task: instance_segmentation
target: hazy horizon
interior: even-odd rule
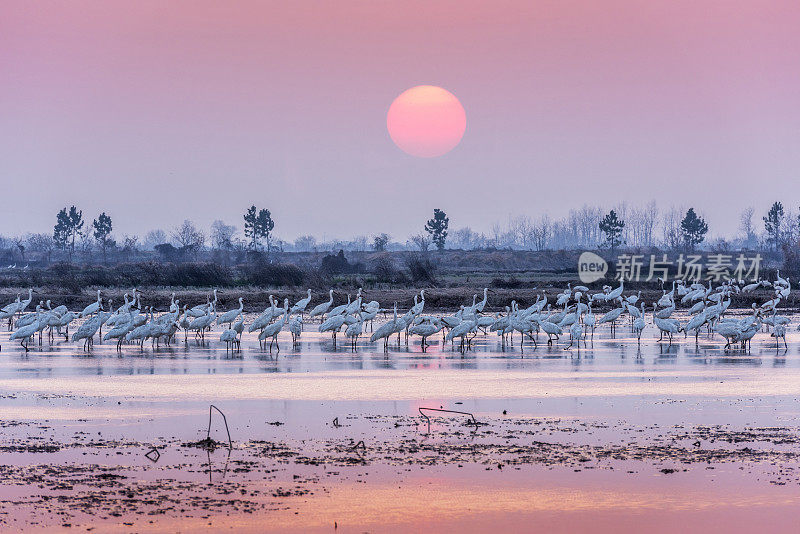
[[[337,239],[385,232],[399,239],[418,232],[435,207],[447,211],[453,228],[468,226],[483,232],[512,215],[560,217],[586,203],[610,209],[621,201],[640,206],[655,198],[661,208],[692,205],[708,220],[711,235],[734,235],[742,208],[754,206],[757,224],[775,199],[797,208],[787,197],[797,194],[800,147],[800,4],[785,1],[748,5],[680,1],[647,6],[637,2],[496,2],[309,3],[119,2],[76,2],[44,5],[12,0],[0,6],[0,65],[6,75],[1,87],[0,172],[7,201],[0,215],[0,235],[51,231],[59,208],[75,204],[88,220],[105,210],[114,220],[114,234],[143,234],[154,227],[168,230],[188,218],[206,230],[216,218],[242,228],[242,214],[251,203],[272,210],[276,236],[288,240],[306,234]],[[386,130],[386,113],[395,96],[418,84],[437,84],[456,95],[466,111],[466,134],[454,151],[433,160],[411,157],[394,146]]]

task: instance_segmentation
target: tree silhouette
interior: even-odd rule
[[[375,251],[380,252],[386,251],[388,244],[390,240],[390,236],[386,233],[382,233],[374,237],[373,243],[373,247]]]
[[[438,209],[434,209],[434,215],[432,219],[428,220],[424,228],[431,236],[432,241],[440,251],[444,249],[449,227],[449,219],[444,211]]]
[[[180,245],[179,252],[185,257],[192,254],[196,257],[197,253],[201,250],[205,242],[205,236],[203,232],[195,226],[193,222],[187,219],[180,225],[173,230],[171,234],[173,239]]]
[[[62,208],[57,215],[57,222],[54,228],[54,233],[53,238],[59,248],[69,250],[69,258],[70,262],[74,253],[76,237],[81,234],[84,223],[82,216],[82,211],[79,211],[74,205],[69,208]]]
[[[774,250],[778,250],[780,243],[781,226],[784,215],[784,209],[781,202],[775,202],[770,209],[767,214],[763,219],[766,231],[768,236],[767,241],[773,244]]]
[[[257,249],[262,239],[266,238],[267,242],[267,249],[269,252],[270,244],[270,234],[274,228],[274,221],[272,220],[270,211],[266,209],[257,210],[256,206],[252,205],[247,211],[244,216],[244,233],[246,238],[250,239],[251,248]]]
[[[693,208],[689,208],[680,225],[683,242],[687,250],[693,251],[697,245],[703,241],[708,230],[708,226],[704,219],[696,214]]]
[[[625,222],[619,218],[614,210],[611,210],[599,223],[599,228],[606,236],[604,243],[601,243],[601,246],[608,246],[613,252],[622,242],[621,238],[622,232],[625,226]]]
[[[110,217],[103,212],[93,222],[93,235],[103,252],[103,259],[106,263],[107,255],[107,249],[115,244],[113,240],[109,238],[112,231],[112,221]]]
[[[211,226],[211,233],[210,237],[212,245],[215,249],[229,250],[233,248],[233,238],[236,231],[236,227],[232,225],[227,225],[221,220],[215,220]]]

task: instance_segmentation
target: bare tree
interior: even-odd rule
[[[76,244],[75,247],[77,251],[84,255],[84,257],[89,258],[93,249],[95,248],[95,241],[93,237],[89,232],[84,232],[86,233],[81,234],[79,240]]]
[[[21,261],[25,261],[25,253],[26,247],[24,241],[22,237],[17,236],[17,237],[12,238],[13,243],[20,254]]]
[[[122,240],[122,244],[120,252],[124,261],[130,261],[132,257],[136,255],[139,251],[139,238],[136,236],[128,235],[124,235]]]
[[[153,250],[156,245],[162,244],[167,242],[167,236],[164,230],[159,229],[155,229],[148,232],[145,236],[143,245],[145,250]]]
[[[294,243],[295,250],[301,252],[309,252],[313,251],[316,247],[317,243],[314,237],[310,235],[305,235],[297,238]]]
[[[222,220],[215,220],[212,224],[210,237],[213,248],[220,250],[228,250],[233,248],[233,237],[238,229],[234,226],[225,224]]]
[[[499,247],[502,245],[502,238],[504,233],[501,225],[498,221],[492,224],[490,231],[491,231],[491,237],[490,241],[492,246]]]
[[[648,247],[655,246],[655,229],[659,215],[659,210],[655,200],[651,200],[645,207],[642,212],[644,216],[644,221],[642,222],[643,230],[643,245]]]
[[[782,245],[796,243],[798,239],[798,218],[796,213],[793,208],[786,209],[786,214],[782,221],[782,226],[780,234]]]
[[[378,252],[386,251],[391,239],[389,235],[385,233],[382,233],[373,237],[373,249]]]
[[[604,214],[601,207],[584,205],[575,215],[577,224],[576,229],[575,246],[580,247],[591,247],[601,240],[599,229],[599,223]]]
[[[530,218],[525,215],[509,218],[509,229],[505,245],[527,249],[532,249],[534,246],[534,226]]]
[[[639,247],[650,247],[654,245],[654,231],[659,213],[655,201],[652,201],[646,205],[640,208],[632,207],[629,211],[627,224],[629,227],[629,245]]]
[[[621,221],[626,221],[624,228],[622,229],[621,238],[623,244],[631,244],[631,226],[626,222],[629,220],[630,214],[631,209],[626,201],[621,201],[614,210]]]
[[[363,252],[367,250],[368,246],[368,240],[367,236],[356,236],[352,242],[352,250]]]
[[[483,234],[477,233],[468,227],[464,227],[455,230],[451,232],[449,242],[451,248],[466,250],[470,250],[478,248],[482,248],[486,246],[486,236]]]
[[[663,213],[662,220],[663,244],[666,248],[673,250],[679,249],[683,244],[681,228],[681,221],[684,215],[684,209],[673,207]]]
[[[51,262],[52,253],[56,248],[56,243],[52,236],[47,234],[39,233],[29,235],[26,240],[28,246],[28,250],[41,253],[45,258],[47,263]]]
[[[753,220],[755,212],[754,207],[748,207],[743,210],[740,215],[740,219],[739,230],[744,247],[750,249],[756,248],[758,244],[758,238]]]
[[[548,246],[548,242],[550,238],[551,226],[551,222],[548,215],[544,214],[537,221],[534,226],[533,232],[534,244],[534,248],[538,251],[545,250]]]
[[[195,227],[194,223],[187,219],[172,231],[171,235],[175,242],[183,249],[195,251],[199,250],[205,244],[205,236],[202,231]]]
[[[432,241],[430,237],[423,234],[418,234],[410,237],[410,241],[413,245],[417,247],[420,251],[424,252],[428,252]]]

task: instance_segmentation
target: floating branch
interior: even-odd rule
[[[209,410],[209,420],[208,425],[207,436],[206,441],[210,440],[210,435],[212,415],[212,409],[218,411],[223,418],[227,433],[229,441],[229,449],[232,449],[232,442],[226,417],[222,411],[214,405],[210,405]]]
[[[433,411],[447,413],[451,413],[470,416],[472,422],[467,422],[468,425],[473,425],[477,428],[480,424],[472,413],[468,412],[452,410],[423,407],[420,407],[418,410],[422,417],[426,419],[428,427],[428,432],[430,432],[430,426],[431,422],[429,416],[424,413],[424,411]]]
[[[362,440],[348,450],[354,451],[358,450],[360,447],[362,450],[366,450],[365,442]]]

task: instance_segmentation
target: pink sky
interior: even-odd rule
[[[0,175],[7,198],[0,216],[0,234],[51,230],[57,208],[75,203],[91,218],[103,209],[113,217],[118,235],[171,227],[188,217],[207,227],[216,217],[241,226],[241,213],[252,203],[272,209],[278,236],[289,240],[301,234],[342,237],[386,231],[401,239],[418,231],[435,206],[447,210],[453,227],[468,225],[481,231],[512,214],[559,216],[585,202],[611,207],[618,202],[692,205],[707,216],[713,234],[734,232],[740,210],[750,204],[762,212],[777,198],[795,209],[800,203],[800,7],[797,1],[754,2],[707,1],[391,2],[219,2],[107,1],[34,2],[7,0],[0,7]],[[395,96],[418,84],[440,85],[457,95],[467,112],[467,129],[460,146],[436,160],[414,158],[395,148],[386,131],[386,112]]]

